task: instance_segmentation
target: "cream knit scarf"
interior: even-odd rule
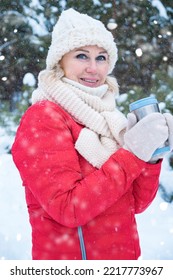
[[[39,101],[46,100],[52,101],[59,105],[64,109],[78,122],[85,126],[81,131],[75,145],[76,150],[88,161],[95,167],[100,168],[105,161],[119,148],[123,145],[123,136],[126,128],[127,120],[123,114],[115,108],[115,95],[112,91],[112,87],[118,91],[118,87],[115,78],[113,83],[113,78],[107,78],[107,84],[101,86],[97,88],[93,88],[87,87],[66,78],[62,78],[58,77],[56,72],[52,70],[51,71],[45,70],[39,73],[39,81],[38,88],[33,92],[32,99],[33,104]]]

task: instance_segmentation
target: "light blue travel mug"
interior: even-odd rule
[[[136,101],[130,104],[129,107],[130,112],[133,112],[135,115],[137,119],[137,121],[139,121],[144,117],[149,114],[155,112],[160,112],[157,99],[153,97],[148,97]],[[165,153],[170,151],[170,148],[168,144],[168,141],[166,141],[163,147],[159,147],[153,154],[152,157],[154,160],[158,158]]]

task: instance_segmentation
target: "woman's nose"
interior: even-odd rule
[[[88,63],[87,68],[86,66],[86,71],[89,73],[96,73],[97,71],[97,64],[96,60],[90,60]]]

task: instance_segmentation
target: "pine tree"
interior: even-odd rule
[[[160,16],[158,8],[152,6],[151,0],[121,0],[101,1],[97,0],[65,1],[50,1],[40,0],[36,6],[31,1],[23,0],[17,1],[2,1],[0,13],[1,19],[1,45],[0,49],[1,65],[3,65],[1,72],[1,79],[3,78],[0,88],[0,98],[8,100],[13,99],[14,94],[22,92],[24,73],[31,72],[37,78],[39,71],[45,67],[45,60],[50,42],[52,29],[62,11],[63,10],[72,7],[81,12],[101,20],[106,26],[111,18],[115,19],[118,27],[112,31],[119,50],[119,58],[113,74],[117,77],[120,87],[120,93],[128,93],[128,99],[125,108],[127,108],[128,102],[134,101],[134,92],[137,99],[150,94],[156,94],[160,98],[159,94],[160,90],[159,81],[170,89],[171,85],[166,77],[171,68],[172,61],[171,36],[172,17],[171,0],[161,1],[165,6],[167,17]],[[36,26],[42,28],[45,32],[36,32]]]
[[[18,1],[6,1],[1,4],[0,16],[1,18],[1,31],[0,46],[1,70],[1,78],[2,82],[0,86],[0,99],[5,101],[6,100],[10,100],[10,109],[13,109],[12,105],[15,98],[19,99],[22,94],[23,78],[27,72],[33,73],[33,75],[37,76],[40,69],[40,61],[42,57],[44,50],[44,45],[46,41],[46,27],[45,30],[44,35],[40,35],[36,34],[34,30],[34,26],[36,26],[37,18],[37,13],[34,13],[34,9],[30,6],[30,1],[24,0]]]
[[[116,5],[117,9],[116,16],[118,27],[115,32],[115,35],[119,50],[119,60],[118,65],[115,70],[115,73],[121,82],[122,90],[123,91],[129,90],[134,85],[140,86],[145,94],[149,92],[152,84],[152,80],[151,78],[154,71],[165,67],[163,60],[165,53],[171,58],[171,51],[170,47],[171,41],[168,35],[162,33],[166,30],[164,29],[170,30],[171,26],[170,19],[160,15],[158,9],[157,9],[151,5],[151,1],[146,0],[142,1],[138,1],[134,0],[130,1],[126,0],[116,1]]]

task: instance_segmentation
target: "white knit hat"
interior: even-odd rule
[[[63,11],[58,21],[54,27],[52,34],[52,41],[48,53],[46,61],[47,69],[50,70],[54,68],[54,66],[58,64],[61,59],[63,55],[75,49],[83,46],[96,45],[103,48],[107,51],[109,59],[109,73],[111,73],[117,60],[117,48],[112,35],[105,27],[101,21],[94,19],[89,16],[85,14],[81,14],[73,9],[71,7],[69,10]]]

